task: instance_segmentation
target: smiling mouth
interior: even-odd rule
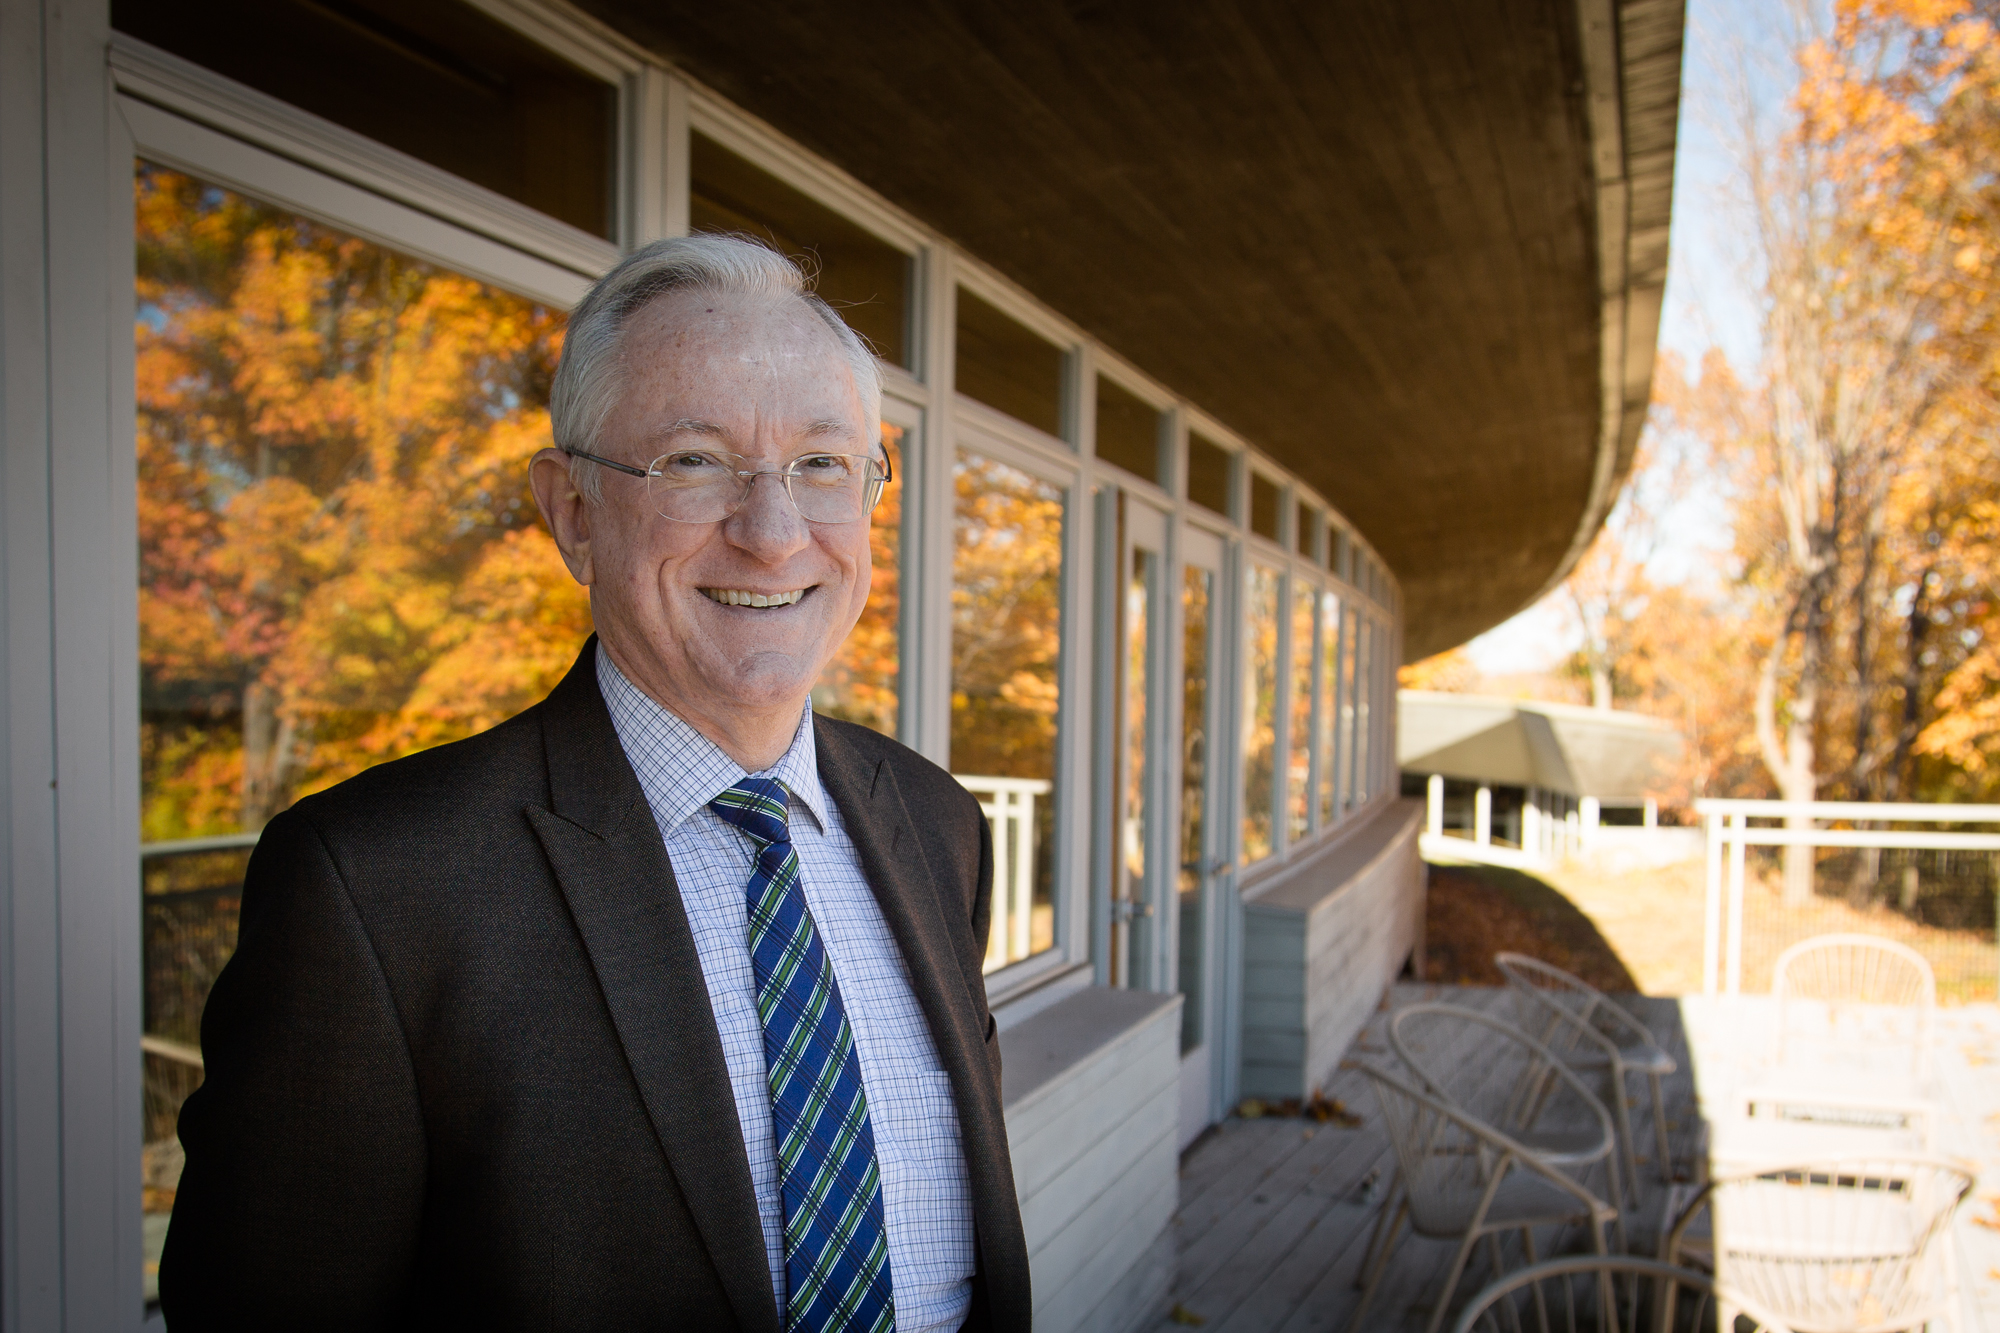
[[[724,605],[763,608],[781,607],[797,604],[811,588],[769,594],[742,590],[716,588],[701,588],[701,592],[711,600]]]

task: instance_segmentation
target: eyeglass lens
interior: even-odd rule
[[[876,460],[848,454],[814,454],[797,459],[782,471],[754,469],[740,456],[704,451],[684,451],[657,458],[647,472],[648,499],[665,518],[687,522],[713,522],[729,517],[743,505],[759,475],[784,484],[801,517],[816,522],[846,522],[861,518],[871,510],[884,485],[884,476]]]

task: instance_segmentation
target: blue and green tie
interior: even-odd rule
[[[787,826],[787,789],[774,779],[746,778],[711,801],[711,809],[757,842],[759,850],[746,892],[749,910],[748,940],[754,971],[773,1115],[785,1223],[786,1333],[887,1333],[894,1328],[892,1289],[875,1143],[852,1036],[832,969],[804,897],[799,862]]]

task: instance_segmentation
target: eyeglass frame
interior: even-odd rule
[[[732,474],[745,482],[741,497],[733,508],[719,518],[710,520],[681,519],[661,513],[660,517],[676,522],[691,523],[708,523],[723,522],[735,516],[749,500],[756,477],[767,475],[779,478],[788,501],[803,521],[829,524],[867,520],[879,504],[883,493],[894,479],[892,464],[885,449],[880,464],[883,476],[874,501],[852,520],[818,520],[807,518],[799,508],[791,487],[797,460],[782,469],[731,470]],[[642,468],[568,446],[557,446],[566,456],[584,459],[640,479],[649,479],[655,475],[650,466]],[[877,461],[873,456],[840,454],[835,451],[813,451],[800,457],[829,456],[858,457],[873,466]],[[725,450],[708,451],[740,459],[744,456]]]

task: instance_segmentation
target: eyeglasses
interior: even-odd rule
[[[804,520],[822,523],[844,523],[863,518],[872,511],[893,474],[887,463],[870,457],[839,453],[813,453],[802,456],[781,469],[758,469],[747,466],[752,460],[731,452],[712,450],[682,450],[662,455],[644,469],[573,448],[564,448],[564,452],[646,481],[648,501],[661,516],[676,522],[713,523],[732,517],[748,499],[756,477],[767,475],[780,478],[790,501]]]

